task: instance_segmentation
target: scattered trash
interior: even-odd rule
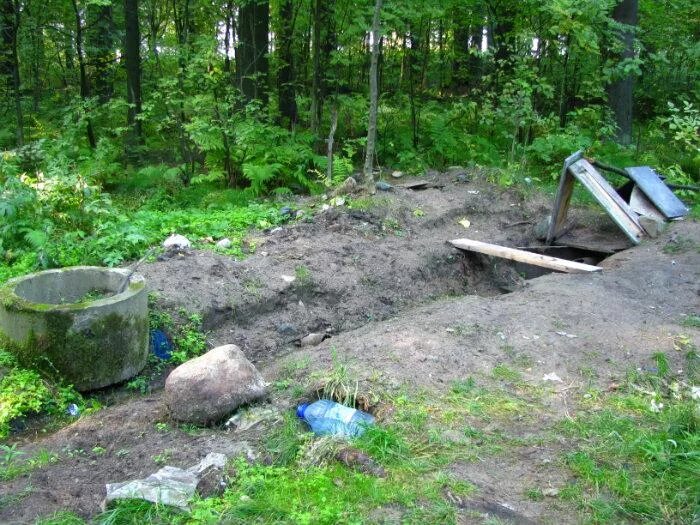
[[[370,414],[329,400],[323,399],[310,404],[306,403],[298,406],[297,411],[297,416],[308,424],[316,435],[333,435],[347,437],[357,437],[364,433],[366,426],[373,425],[375,420]]]
[[[480,193],[479,190],[468,190],[467,193],[473,195],[478,195]]]
[[[331,208],[331,206],[327,204],[323,204],[321,208],[322,211],[325,211]]]
[[[330,204],[337,207],[344,206],[346,202],[345,198],[341,197],[336,197],[332,199],[331,198]]]
[[[279,211],[280,215],[285,218],[289,218],[291,217],[293,213],[293,209],[292,208],[288,206],[283,206]]]
[[[465,218],[463,218],[458,221],[458,224],[462,225],[465,229],[467,229],[469,228],[471,224],[469,220]]]
[[[166,239],[165,239],[162,245],[166,249],[170,248],[185,249],[191,247],[191,242],[185,237],[181,235],[177,234],[173,234]]]
[[[700,400],[700,387],[696,386],[691,386],[690,391],[690,397],[694,400]]]
[[[545,381],[558,382],[563,383],[563,381],[556,373],[552,372],[544,375],[542,380]]]
[[[393,171],[391,175],[392,177],[393,178],[398,179],[403,177],[404,175],[405,174],[401,171]]]
[[[272,234],[275,234],[283,231],[283,228],[278,226],[270,230],[271,235]]]
[[[149,341],[150,352],[159,358],[165,360],[170,359],[172,354],[173,346],[166,333],[159,329],[150,330]]]
[[[383,181],[377,181],[375,185],[376,188],[381,191],[389,191],[393,190],[393,186],[390,184]]]
[[[106,510],[110,503],[116,500],[127,499],[140,499],[154,503],[177,507],[183,510],[189,510],[189,502],[197,492],[203,497],[213,496],[212,492],[222,492],[227,487],[223,472],[228,458],[224,454],[211,452],[197,464],[187,469],[166,466],[146,478],[118,483],[106,484],[106,496],[101,507]]]
[[[232,245],[232,241],[228,238],[224,238],[216,242],[216,246],[219,248],[226,249],[230,248]]]
[[[80,414],[80,408],[74,403],[72,403],[68,405],[66,412],[69,415],[73,417],[78,417]]]
[[[321,343],[325,339],[325,334],[321,333],[311,333],[301,339],[301,346],[304,347],[311,346],[315,346]]]
[[[656,400],[652,399],[650,403],[650,408],[651,412],[657,413],[662,411],[661,410],[663,409],[664,405],[663,403],[657,403]]]
[[[297,277],[293,276],[287,275],[284,274],[280,276],[282,280],[286,283],[291,283],[295,281]]]
[[[579,336],[562,331],[556,331],[555,334],[557,334],[557,335],[569,338],[576,338]]]
[[[241,410],[228,419],[224,426],[226,429],[240,432],[248,430],[256,426],[261,423],[266,422],[273,423],[282,421],[283,419],[279,411],[269,408],[255,407],[251,407],[245,410]]]
[[[542,494],[545,496],[550,497],[555,497],[559,495],[559,490],[555,488],[546,488],[542,490]]]
[[[304,216],[305,215],[305,211],[300,209],[295,212],[295,216],[296,218],[300,218]]]

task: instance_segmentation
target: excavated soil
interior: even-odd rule
[[[522,437],[537,436],[564,418],[574,416],[583,390],[594,385],[606,390],[632,368],[650,366],[652,354],[666,351],[675,369],[682,367],[682,354],[674,350],[674,338],[681,330],[699,345],[698,330],[678,326],[680,316],[700,311],[700,229],[693,219],[674,224],[661,237],[608,257],[601,264],[605,271],[593,274],[549,274],[526,281],[510,263],[460,253],[445,242],[461,236],[508,246],[538,246],[532,227],[547,214],[551,199],[533,191],[503,190],[480,180],[464,183],[442,174],[437,181],[445,187],[415,191],[401,188],[374,196],[374,204],[361,209],[333,208],[315,214],[310,222],[302,221],[250,237],[257,251],[243,261],[203,251],[175,255],[142,267],[152,292],[157,292],[157,306],[175,314],[181,309],[202,314],[209,344],[237,343],[271,383],[289,375],[294,363],[305,363],[305,369],[293,372],[301,377],[332,366],[333,355],[341,357],[361,383],[389,392],[402,389],[445,392],[452,381],[477,376],[482,384],[500,384],[490,373],[500,363],[519,368],[525,381],[542,387],[544,374],[556,373],[563,382],[550,384],[531,417],[490,424],[488,429]],[[48,436],[25,434],[12,438],[28,456],[41,449],[57,453],[61,460],[0,485],[0,515],[1,523],[25,523],[64,508],[88,517],[98,512],[106,483],[142,477],[158,469],[153,456],[167,454],[169,465],[189,466],[211,451],[265,456],[259,445],[267,429],[265,424],[235,434],[219,426],[188,433],[174,426],[166,432],[155,423],[168,421],[158,392],[141,397],[127,397]],[[585,518],[560,499],[528,500],[523,487],[559,487],[571,477],[557,457],[571,445],[563,436],[539,443],[449,466],[452,475],[478,486],[474,498],[456,501],[462,523],[482,523],[487,515],[512,523],[578,523]],[[619,243],[620,235],[609,219],[596,208],[580,208],[572,213],[582,235],[589,231]],[[267,402],[278,411],[291,409],[298,400],[275,392]],[[297,342],[310,332],[324,332],[327,337],[319,346],[299,347]],[[387,522],[400,522],[401,509],[390,508],[380,517]]]

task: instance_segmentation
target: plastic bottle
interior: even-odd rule
[[[307,422],[315,434],[322,435],[333,435],[345,437],[357,437],[363,433],[366,426],[374,424],[374,417],[362,411],[328,400],[320,400],[310,404],[306,403],[301,405],[297,409],[297,416]]]

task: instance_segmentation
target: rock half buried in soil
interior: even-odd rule
[[[179,421],[201,424],[218,421],[242,405],[263,397],[266,393],[266,384],[262,376],[236,345],[229,344],[215,348],[203,355],[178,366],[168,377],[165,384],[164,400],[172,418]]]

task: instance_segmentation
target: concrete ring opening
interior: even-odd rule
[[[142,370],[148,357],[148,316],[147,295],[144,278],[137,274],[129,275],[129,270],[82,266],[39,272],[10,280],[0,288],[0,345],[15,354],[21,363],[45,371],[82,391],[93,390],[126,380]]]

